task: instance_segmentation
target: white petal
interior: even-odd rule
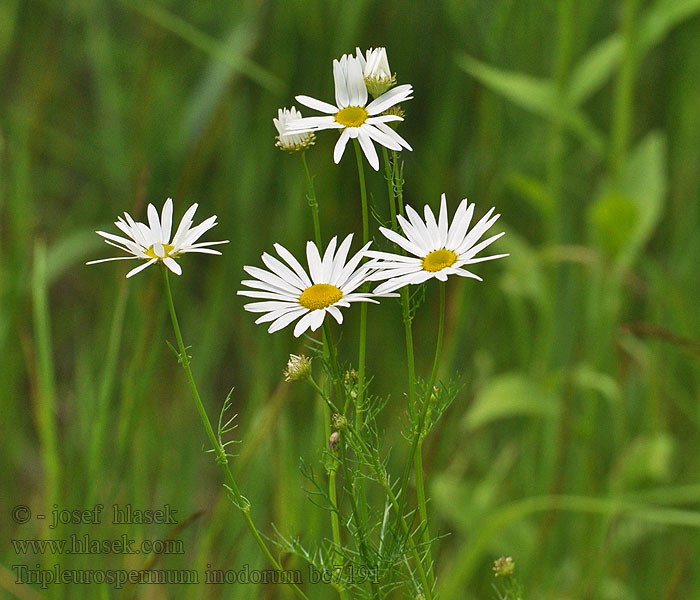
[[[264,301],[260,302],[256,302],[245,304],[243,308],[250,312],[266,312],[288,308],[294,308],[299,307],[298,303],[287,302],[283,301]],[[239,291],[237,295],[241,295]]]
[[[285,314],[272,323],[268,329],[268,333],[273,333],[285,327],[305,313],[309,311],[302,307],[301,309],[290,311]]]
[[[294,256],[284,247],[275,242],[274,247],[280,257],[288,263],[300,279],[302,289],[312,285],[311,281],[306,272]]]
[[[185,213],[182,218],[171,243],[175,248],[184,240],[193,221],[194,215],[199,205],[195,202]]]
[[[438,221],[439,239],[440,247],[444,247],[447,241],[448,229],[448,217],[447,210],[446,197],[444,193],[441,196],[441,203],[439,217]]]
[[[294,329],[293,333],[295,337],[299,337],[303,333],[309,328],[311,321],[311,313],[309,312],[302,317],[297,323]]]
[[[429,206],[425,205],[424,209],[424,213],[426,222],[426,226],[430,237],[433,248],[438,249],[441,247],[440,240],[440,236],[438,226],[434,214]]]
[[[333,261],[336,247],[337,243],[337,236],[334,236],[330,241],[327,247],[322,260],[322,278],[324,282],[329,282],[332,274],[334,261]]]
[[[256,267],[248,266],[244,266],[243,268],[245,272],[258,279],[270,285],[285,291],[290,294],[300,294],[302,290],[306,287],[297,277],[293,281],[276,274],[272,273]]]
[[[295,303],[297,302],[299,295],[292,295],[287,293],[274,291],[263,291],[239,290],[236,295],[253,298],[271,300]]]
[[[343,56],[340,61],[336,60],[333,61],[333,70],[335,89],[336,104],[341,109],[349,106],[349,96],[347,84],[346,73],[347,57]]]
[[[322,264],[319,251],[314,242],[308,240],[306,248],[306,252],[310,275],[314,284],[324,283],[323,276]]]
[[[303,105],[318,111],[329,114],[334,114],[339,112],[339,108],[328,103],[305,95],[294,96],[296,100]]]
[[[469,249],[466,254],[460,257],[461,260],[469,261],[479,252],[498,239],[503,236],[505,232],[500,233],[492,236]]]
[[[173,202],[171,198],[167,198],[164,204],[161,215],[161,224],[162,238],[164,243],[167,243],[170,239],[171,230],[172,226],[173,206]]]
[[[366,108],[370,116],[378,115],[392,106],[406,100],[411,99],[412,89],[411,84],[404,84],[393,88],[382,95],[369,104]]]
[[[120,256],[118,257],[114,257],[89,261],[84,264],[88,265],[100,263],[111,261],[120,260],[132,260],[140,257],[134,256]]]
[[[171,271],[177,275],[182,275],[182,270],[179,264],[171,257],[168,257],[163,260],[163,262]]]
[[[345,128],[341,133],[338,140],[335,145],[334,150],[333,158],[335,163],[338,164],[345,150],[347,143],[350,138],[350,128]]]
[[[325,316],[326,310],[320,309],[322,310],[315,310],[311,312],[311,320],[310,327],[312,331],[316,331],[322,324],[324,320]]]
[[[363,74],[363,69],[360,62],[352,57],[348,57],[347,66],[347,86],[349,97],[350,106],[365,106],[367,102],[368,96],[367,90]]]
[[[151,233],[152,237],[154,241],[162,242],[163,240],[160,222],[157,210],[153,204],[149,204],[147,210],[148,220]]]
[[[392,230],[382,227],[380,227],[381,233],[391,241],[398,245],[408,252],[420,257],[423,255],[423,250],[415,244],[411,242]]]
[[[329,313],[334,317],[338,324],[342,324],[343,320],[343,316],[341,311],[336,307],[338,306],[330,306],[326,309],[328,313]]]
[[[306,287],[301,279],[297,277],[295,273],[280,261],[267,253],[263,253],[262,258],[265,265],[279,278],[296,288],[303,289]],[[256,277],[261,278],[257,273]]]
[[[473,215],[475,206],[474,204],[468,205],[468,202],[465,198],[460,204],[454,216],[451,224],[449,230],[446,246],[450,249],[457,247],[466,234]]]
[[[311,117],[306,117],[288,122],[285,128],[288,134],[294,133],[297,134],[321,130],[339,128],[343,128],[344,126],[336,121],[332,116],[313,116]]]
[[[369,136],[371,138],[387,148],[398,151],[401,150],[401,145],[376,127],[371,125],[364,124],[363,129]]]
[[[351,232],[342,242],[335,256],[332,272],[328,280],[328,284],[337,285],[338,278],[344,267],[351,244],[354,235]]]
[[[370,137],[365,131],[363,127],[359,127],[358,138],[361,147],[370,164],[377,172],[379,168],[379,161],[378,156]]]
[[[133,269],[127,273],[126,277],[129,278],[134,275],[143,270],[157,261],[157,259],[151,259],[145,263]]]

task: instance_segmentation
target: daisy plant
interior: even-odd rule
[[[263,553],[275,569],[281,571],[282,567],[271,552],[252,519],[250,512],[250,503],[240,490],[228,463],[229,454],[225,448],[231,443],[222,441],[222,434],[230,430],[230,420],[222,429],[221,420],[217,433],[215,433],[199,393],[191,370],[188,349],[183,340],[176,313],[169,281],[169,271],[179,275],[183,272],[176,259],[182,254],[192,252],[221,255],[219,251],[209,248],[214,245],[228,243],[224,241],[196,243],[201,236],[216,225],[216,216],[210,217],[197,226],[192,227],[193,218],[198,204],[193,204],[185,213],[174,236],[171,237],[173,206],[172,198],[167,198],[160,215],[154,205],[149,204],[147,209],[148,225],[135,221],[128,213],[124,212],[124,219],[118,218],[115,224],[128,238],[100,231],[96,231],[109,244],[127,252],[130,256],[96,260],[86,263],[91,264],[113,260],[140,259],[145,262],[127,273],[128,278],[156,263],[161,266],[167,303],[178,347],[178,362],[182,365],[198,412],[215,456],[224,473],[226,488],[234,505],[240,510],[248,527]],[[300,587],[292,583],[291,588],[300,599],[309,600]],[[228,397],[224,404],[224,411],[231,404]]]

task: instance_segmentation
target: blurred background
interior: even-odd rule
[[[476,203],[479,216],[496,205],[505,235],[493,248],[511,257],[477,266],[484,282],[450,280],[442,379],[457,373],[463,390],[424,448],[434,533],[446,534],[435,557],[442,599],[494,598],[492,561],[510,554],[529,598],[626,600],[695,597],[699,592],[700,462],[699,458],[700,293],[700,0],[425,1],[305,0],[208,3],[193,1],[5,0],[0,5],[0,413],[0,557],[0,598],[286,598],[281,587],[142,585],[121,590],[74,585],[14,585],[17,564],[68,569],[215,569],[268,568],[239,515],[226,499],[183,375],[165,340],[173,341],[158,274],[153,268],[126,282],[127,262],[85,266],[84,261],[117,255],[93,230],[116,231],[111,223],[125,210],[144,221],[146,205],[174,197],[176,220],[193,201],[200,204],[198,219],[217,213],[220,223],[206,239],[230,239],[222,257],[187,255],[172,288],[196,379],[213,418],[232,386],[238,456],[232,463],[262,532],[296,535],[306,544],[330,535],[327,515],[309,500],[299,458],[319,469],[324,446],[317,409],[307,388],[281,382],[287,355],[305,348],[288,330],[269,336],[235,294],[244,271],[277,241],[298,255],[313,234],[300,158],[275,149],[272,118],[298,94],[333,100],[332,59],[360,48],[385,46],[398,82],[415,86],[400,132],[415,149],[405,153],[405,202],[436,207],[443,191],[453,212],[463,196]],[[400,305],[394,300],[369,308],[368,370],[375,395],[392,394],[381,418],[393,473],[399,473],[408,447],[403,437],[406,379]],[[323,238],[361,231],[356,164],[350,149],[337,167],[331,162],[335,133],[322,131],[307,156],[320,203]],[[21,554],[10,540],[74,535],[98,538],[180,539],[185,553],[159,556]],[[427,286],[414,323],[419,374],[429,374],[437,322],[437,286]],[[172,506],[180,525],[112,525],[109,510],[114,502],[143,510]],[[69,524],[52,531],[34,515],[59,509],[89,509],[99,502],[106,506],[102,525]],[[355,361],[359,310],[348,310],[342,330],[341,358]],[[385,179],[367,169],[376,218],[388,217]],[[22,525],[9,518],[16,505],[27,505],[34,516]],[[336,598],[327,588],[315,587],[312,598]]]

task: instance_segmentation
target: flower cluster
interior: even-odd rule
[[[406,253],[369,250],[370,241],[348,259],[353,235],[348,235],[340,244],[334,236],[321,257],[321,247],[310,241],[306,245],[307,270],[282,244],[273,245],[280,259],[264,252],[262,260],[267,269],[245,265],[244,270],[253,278],[242,282],[246,289],[238,291],[239,295],[256,299],[244,306],[245,310],[260,314],[255,323],[269,323],[270,334],[296,322],[293,332],[297,337],[308,330],[317,331],[328,314],[340,324],[344,321],[341,310],[356,302],[378,303],[378,298],[396,296],[395,291],[406,285],[419,284],[433,278],[444,281],[451,275],[482,280],[466,266],[507,256],[503,253],[479,258],[478,253],[504,234],[499,233],[480,241],[498,218],[493,208],[470,229],[476,207],[463,199],[449,224],[446,199],[443,193],[437,220],[429,205],[423,208],[424,219],[410,206],[406,206],[406,217],[398,216],[401,233],[381,226],[380,233]],[[403,121],[396,113],[398,103],[412,98],[412,85],[395,86],[396,78],[390,71],[385,48],[377,48],[333,60],[336,105],[302,95],[296,97],[297,101],[327,116],[303,117],[295,107],[280,110],[274,124],[278,131],[276,146],[291,152],[304,150],[314,143],[315,132],[324,129],[340,129],[334,152],[335,163],[339,162],[349,139],[356,139],[373,168],[379,169],[374,141],[392,150],[411,149],[409,145],[388,123]],[[228,241],[196,242],[199,238],[217,224],[215,215],[192,227],[197,204],[193,204],[184,214],[175,234],[171,237],[173,202],[168,197],[160,214],[151,203],[147,209],[148,224],[136,222],[127,212],[114,223],[128,238],[98,230],[107,243],[124,251],[129,255],[91,261],[87,264],[116,260],[140,259],[144,262],[127,273],[128,278],[153,264],[161,263],[178,276],[182,271],[176,259],[186,253],[221,254],[211,247]],[[381,282],[374,290],[358,291],[368,282]],[[368,103],[369,93],[376,98]]]

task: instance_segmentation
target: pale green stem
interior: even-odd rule
[[[408,290],[408,286],[404,286],[400,291],[401,296],[402,314],[406,344],[407,365],[408,377],[408,403],[410,415],[413,415],[415,410],[415,364],[412,332]],[[398,199],[400,203],[400,213],[403,217],[403,205],[400,190],[396,188],[394,172],[390,163],[387,150],[383,147],[382,149],[386,176],[388,184],[389,201],[392,229],[397,230],[398,226],[397,222],[395,200]],[[397,164],[398,154],[394,151],[393,155],[394,161],[394,166]],[[395,244],[395,249],[403,254],[403,249],[398,249]]]
[[[32,275],[32,298],[34,337],[37,357],[38,387],[36,414],[37,424],[46,481],[46,496],[50,506],[59,502],[60,480],[60,463],[57,437],[55,372],[53,358],[48,291],[47,261],[46,248],[43,242],[36,242],[34,249],[34,259]]]
[[[423,540],[426,546],[428,573],[431,585],[434,585],[434,574],[432,566],[432,559],[430,545],[430,536],[423,471],[422,456],[422,445],[424,437],[424,418],[419,422],[420,432],[417,440],[414,461],[414,466],[419,514],[424,525]],[[445,314],[445,282],[439,281],[440,295],[440,307],[438,333],[432,370],[425,400],[425,405],[429,406],[432,402],[433,388],[436,382],[443,339]],[[423,416],[428,411],[422,411]]]
[[[234,499],[234,503],[241,511],[248,527],[261,550],[275,569],[279,571],[283,570],[281,566],[271,553],[252,520],[250,513],[250,503],[241,493],[228,464],[227,456],[213,429],[201,399],[190,368],[189,360],[178,322],[173,301],[169,282],[168,269],[161,264],[167,301],[171,319],[179,350],[179,360],[185,372],[187,380],[201,420],[216,456],[216,461],[225,473],[226,485]],[[290,584],[292,589],[300,599],[310,600],[296,584]]]
[[[358,370],[358,380],[357,397],[355,402],[356,414],[356,428],[360,428],[362,416],[365,381],[366,330],[367,326],[367,303],[362,302],[360,308],[360,328],[359,347]],[[369,229],[367,195],[363,159],[361,150],[358,140],[353,139],[356,156],[361,197],[363,237],[363,246],[369,241]],[[362,288],[363,293],[368,290],[368,283],[365,283]]]
[[[337,549],[341,545],[339,521],[337,510],[336,469],[335,465],[330,468],[328,475],[328,483],[329,497],[334,510],[330,511],[332,538],[336,549],[335,554],[336,558],[333,564],[339,564],[342,559]],[[319,211],[312,178],[309,170],[304,151],[300,155],[306,178],[308,191],[307,196],[308,203],[311,209],[314,229],[315,242],[320,253],[322,250],[322,241],[320,227]],[[325,440],[323,444],[327,444],[331,434],[330,423],[330,413],[328,406],[324,402],[324,426]],[[324,326],[323,337],[323,355],[328,360],[332,352],[330,338]],[[347,591],[338,587],[339,595],[343,600],[347,598]]]
[[[405,536],[411,546],[410,552],[414,560],[421,582],[426,600],[432,600],[432,589],[428,583],[426,574],[412,534],[390,483],[382,466],[375,455],[368,447],[355,428],[348,421],[345,431],[356,441],[365,458],[371,459],[371,467],[377,480],[387,495]],[[339,412],[337,408],[311,376],[308,378],[309,383],[324,399],[333,412]]]

